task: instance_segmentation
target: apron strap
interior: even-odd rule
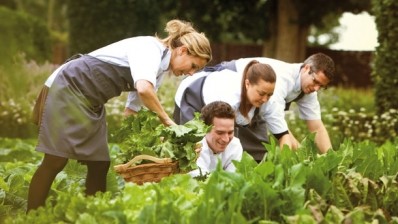
[[[178,124],[183,124],[194,118],[195,111],[196,112],[200,112],[201,110],[205,105],[205,103],[203,97],[203,86],[205,81],[207,77],[207,75],[196,80],[187,87],[184,92],[180,103],[180,107],[179,109],[177,105],[175,105],[175,109],[173,115],[174,121]]]

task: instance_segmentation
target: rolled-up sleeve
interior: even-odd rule
[[[137,112],[138,111],[142,108],[142,104],[140,99],[136,91],[132,92],[129,92],[128,95],[125,106],[126,107],[132,110]]]
[[[314,92],[313,93],[305,95],[303,98],[298,101],[297,102],[298,107],[299,111],[299,115],[300,119],[305,120],[320,120],[321,118],[321,113],[320,106],[319,102],[317,98],[317,94],[318,93]]]
[[[284,113],[285,104],[274,99],[272,97],[267,103],[262,106],[259,112],[259,113],[264,121],[265,119],[268,130],[273,134],[278,134],[284,132],[288,130],[288,126],[286,121],[285,120],[285,111]]]

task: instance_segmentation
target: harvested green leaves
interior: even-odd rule
[[[137,115],[128,117],[124,120],[121,128],[115,137],[121,146],[121,150],[117,155],[117,162],[121,163],[125,163],[132,159],[135,156],[144,154],[154,156],[160,158],[170,158],[174,161],[178,161],[180,170],[186,172],[197,168],[196,163],[196,157],[195,146],[205,135],[209,131],[210,127],[204,124],[197,113],[194,119],[182,125],[176,125],[168,127],[161,124],[155,113],[147,110],[142,110]]]

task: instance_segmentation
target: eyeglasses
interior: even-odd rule
[[[317,80],[315,76],[317,74],[311,69],[310,68],[309,75],[311,75],[313,83],[317,86],[319,86],[321,90],[325,90],[329,87],[327,85],[323,85],[322,83]]]

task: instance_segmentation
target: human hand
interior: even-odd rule
[[[194,147],[194,148],[196,155],[195,162],[199,157],[200,153],[202,150],[202,144],[201,142],[197,142]]]
[[[301,144],[300,143],[294,136],[295,135],[290,134],[291,143],[290,148],[294,151],[295,151],[299,148]]]
[[[167,118],[163,118],[159,117],[160,121],[166,126],[169,126],[176,125],[176,124],[173,120],[168,117]]]
[[[200,154],[200,153],[202,149],[202,144],[203,143],[200,142],[196,143],[194,147],[196,148],[194,148],[196,153],[199,154]]]
[[[124,111],[124,115],[127,116],[136,115],[137,113],[137,112],[127,107],[126,107]]]

